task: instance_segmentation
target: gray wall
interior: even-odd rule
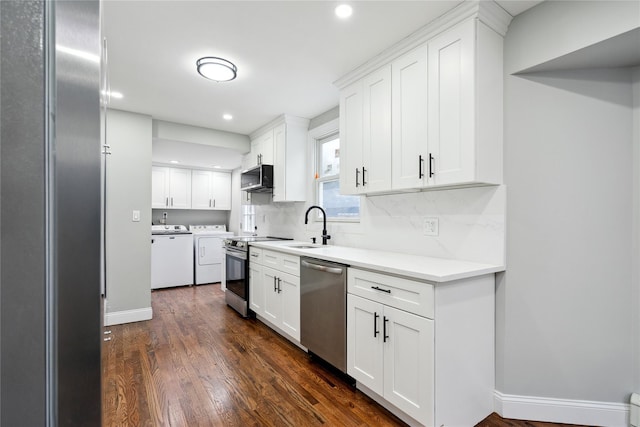
[[[617,0],[583,1],[552,0],[535,7],[516,17],[509,27],[507,36],[512,44],[518,45],[520,49],[514,49],[509,52],[510,72],[517,72],[557,58],[618,35],[638,27],[640,8],[637,1]]]
[[[160,220],[163,216],[163,212],[167,212],[168,224],[189,225],[206,225],[221,224],[229,226],[229,211],[190,210],[174,209],[152,209],[152,218],[153,224],[160,224]],[[233,193],[234,197],[237,193]]]
[[[637,366],[638,257],[632,257],[632,248],[638,243],[637,212],[633,208],[633,191],[637,189],[638,162],[633,161],[639,135],[633,132],[639,117],[633,114],[632,73],[630,69],[604,69],[549,72],[517,76],[510,75],[525,64],[552,59],[558,52],[556,40],[563,40],[566,28],[572,29],[574,40],[590,38],[594,27],[583,23],[596,18],[600,32],[612,34],[629,23],[624,13],[607,20],[600,4],[588,2],[546,2],[513,19],[505,41],[505,177],[507,187],[507,272],[499,277],[497,291],[496,388],[504,394],[627,403],[630,392],[640,390]]]
[[[106,207],[107,205],[107,230],[106,234],[107,256],[107,313],[151,308],[150,282],[151,258],[150,227],[151,221],[151,178],[152,118],[148,116],[110,109],[107,116],[107,137],[113,154],[108,157]],[[139,210],[141,214],[140,222],[132,222],[132,210]]]

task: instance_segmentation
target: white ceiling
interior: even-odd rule
[[[132,1],[108,0],[103,3],[103,31],[108,43],[108,70],[111,89],[122,93],[125,98],[112,100],[111,107],[149,115],[153,118],[243,134],[248,134],[283,113],[312,118],[338,105],[338,91],[331,83],[367,60],[459,4],[458,0],[430,1],[352,1],[354,12],[352,17],[345,21],[338,19],[333,11],[338,1]],[[221,56],[233,62],[238,66],[238,77],[233,82],[218,83],[204,79],[196,72],[195,61],[202,56]],[[541,1],[498,1],[510,14],[516,15]],[[233,121],[222,120],[223,112],[234,115]]]

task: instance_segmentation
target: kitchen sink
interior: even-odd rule
[[[290,248],[301,249],[309,249],[316,248],[320,248],[323,246],[313,245],[307,245],[301,244],[303,245],[289,245]]]

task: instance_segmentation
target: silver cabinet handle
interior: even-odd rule
[[[167,196],[166,201],[165,207],[166,205],[168,208],[169,204],[169,199]]]
[[[321,271],[333,274],[342,274],[344,270],[343,268],[335,267],[330,267],[311,263],[305,260],[301,260],[301,265],[305,267]]]
[[[209,207],[212,207],[211,200],[210,198],[209,201]]]
[[[171,206],[173,206],[174,202],[173,201],[173,197],[171,197]]]

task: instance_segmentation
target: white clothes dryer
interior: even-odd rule
[[[222,271],[225,260],[223,245],[225,239],[234,235],[232,232],[228,232],[225,225],[190,225],[189,229],[193,234],[194,260],[194,281],[195,285],[221,282],[223,273]]]

